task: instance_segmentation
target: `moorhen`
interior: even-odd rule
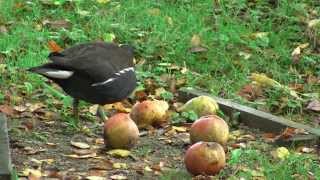
[[[113,43],[97,42],[91,42],[77,45],[59,52],[51,52],[48,57],[52,61],[40,66],[30,68],[29,71],[42,75],[58,84],[65,92],[73,98],[73,112],[75,117],[78,118],[78,106],[79,100],[83,100],[89,103],[103,105],[118,102],[128,97],[136,87],[136,79],[133,60],[133,48],[128,45],[119,46]],[[99,105],[98,112],[103,118],[105,118],[104,114]]]

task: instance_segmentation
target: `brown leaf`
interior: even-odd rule
[[[320,111],[320,101],[316,99],[315,99],[310,102],[309,103],[307,107],[308,110],[310,110],[318,112]]]
[[[1,112],[7,115],[8,116],[13,116],[14,114],[14,110],[11,106],[5,105],[0,105],[0,112]]]
[[[193,53],[197,53],[204,52],[208,51],[208,49],[204,47],[200,46],[193,46],[195,47],[191,47],[189,50],[189,52]]]
[[[135,99],[138,101],[142,101],[146,100],[148,96],[146,92],[142,90],[140,91],[136,91],[135,94]]]
[[[71,27],[71,23],[67,20],[63,19],[59,20],[55,20],[51,21],[49,20],[45,20],[41,23],[45,26],[49,26],[51,28],[55,29],[59,29],[63,28],[67,29]]]
[[[263,93],[261,88],[258,86],[256,86],[252,84],[248,84],[244,86],[243,87],[238,93],[238,95],[248,100],[249,101],[253,101],[257,99],[258,97],[262,96]]]

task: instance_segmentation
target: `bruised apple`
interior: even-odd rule
[[[187,150],[184,158],[184,162],[187,169],[191,174],[196,175],[204,174],[207,175],[214,175],[216,174],[225,166],[226,162],[225,157],[225,153],[223,148],[220,144],[213,142],[199,142],[195,144],[194,144]]]
[[[165,121],[166,117],[166,113],[169,107],[168,103],[164,101],[154,100],[147,100],[145,101],[136,103],[132,108],[130,115],[130,116],[138,126],[140,128],[144,128],[154,124],[161,124],[159,123]]]
[[[219,108],[219,107],[216,101],[212,98],[208,96],[200,96],[191,99],[181,107],[178,110],[178,111],[183,112],[193,111],[194,112],[198,115],[198,117],[215,114]]]
[[[212,115],[208,116],[204,116],[195,121],[192,125],[190,129],[190,139],[192,143],[195,143],[201,141],[212,142],[216,142],[223,145],[227,142],[229,134],[229,128],[227,124],[223,119],[216,115]]]
[[[130,117],[129,114],[123,113],[119,113],[114,115],[104,122],[104,140],[106,147],[114,149],[129,149],[133,147],[136,144],[139,137],[139,132],[138,128],[134,122]]]

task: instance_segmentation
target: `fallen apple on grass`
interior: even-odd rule
[[[139,137],[139,131],[137,126],[134,122],[130,117],[129,114],[123,113],[119,113],[114,115],[107,120],[105,121],[104,128],[104,140],[106,147],[114,149],[129,149],[133,147],[137,142]]]
[[[139,128],[144,128],[152,125],[159,124],[160,124],[165,121],[167,117],[166,114],[169,107],[168,103],[166,101],[152,100],[147,100],[145,101],[136,103],[132,108],[130,115],[131,119],[132,118]]]
[[[228,125],[223,119],[216,115],[210,115],[208,116],[204,116],[195,121],[192,125],[190,129],[190,140],[193,144],[194,143],[201,141],[212,142],[216,142],[222,145],[225,145],[228,139],[229,133],[229,129]]]
[[[216,114],[219,108],[219,107],[216,101],[212,98],[208,96],[200,96],[191,99],[181,107],[179,108],[178,109],[179,112],[187,112],[191,111],[195,112],[198,116],[199,117],[203,116]]]
[[[198,175],[202,174],[209,175],[214,175],[216,174],[225,166],[226,162],[225,153],[223,148],[220,144],[213,142],[199,142],[197,143],[192,145],[187,151],[185,155],[184,160],[185,165],[188,172],[194,175]]]

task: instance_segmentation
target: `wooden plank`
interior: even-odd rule
[[[238,112],[240,113],[239,117],[239,121],[250,127],[262,130],[262,131],[267,132],[278,133],[285,129],[285,128],[290,127],[299,129],[303,129],[310,133],[320,137],[320,128],[313,128],[309,126],[291,121],[284,118],[272,115],[272,114],[257,110],[228,100],[213,96],[207,93],[201,92],[201,91],[188,88],[182,88],[178,91],[179,95],[179,101],[185,102],[192,98],[203,95],[209,96],[216,100],[219,105],[220,109],[228,116],[232,116],[233,113]]]
[[[5,115],[1,113],[0,114],[0,179],[10,179],[11,172],[12,170],[10,154],[9,143],[8,133],[7,124],[7,119]]]

